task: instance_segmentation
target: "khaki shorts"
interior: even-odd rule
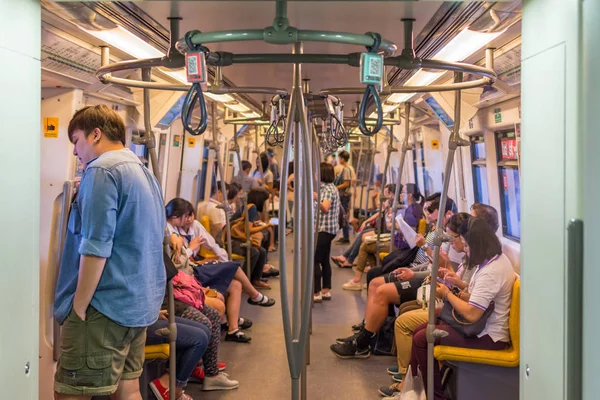
[[[62,325],[61,342],[61,356],[59,360],[55,377],[54,389],[57,393],[73,395],[110,395],[116,391],[120,380],[130,380],[139,378],[143,370],[144,358],[144,349],[146,338],[146,328],[130,328],[119,325],[90,306],[86,314],[86,321],[82,321],[78,315],[72,310]]]

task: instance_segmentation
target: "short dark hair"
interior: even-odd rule
[[[252,165],[249,161],[245,160],[244,159],[241,163],[241,167],[243,171],[251,170],[252,166]]]
[[[280,180],[274,180],[273,185],[273,190],[280,190],[280,184],[281,184]]]
[[[76,130],[82,130],[86,139],[94,129],[98,128],[107,139],[112,142],[119,142],[125,145],[126,139],[126,131],[124,122],[117,112],[104,105],[97,105],[93,106],[88,106],[76,112],[69,123],[68,130],[69,141],[73,142],[73,135]]]
[[[406,193],[408,194],[412,194],[413,198],[417,203],[421,203],[422,200],[423,202],[423,196],[420,191],[418,186],[414,183],[407,183],[406,186]]]
[[[321,182],[326,183],[330,183],[334,182],[335,176],[334,169],[332,165],[326,162],[321,162],[320,167],[320,174]]]
[[[476,217],[472,217],[467,220],[463,221],[459,227],[458,232],[465,240],[469,247],[469,267],[473,267],[481,264],[486,260],[490,260],[497,255],[502,254],[502,247],[499,239],[488,223],[481,218]]]
[[[237,196],[241,189],[238,185],[237,183],[230,183],[227,192],[227,199],[230,200],[234,199]]]
[[[215,194],[219,191],[221,191],[221,181],[217,181],[211,188],[211,197],[217,195]],[[231,186],[227,183],[225,183],[225,187],[226,191],[229,191],[230,187]]]
[[[186,200],[186,211],[185,215],[195,215],[195,212],[194,207],[192,203]]]
[[[495,233],[499,227],[499,221],[498,214],[497,210],[493,207],[489,205],[481,203],[476,202],[471,206],[471,210],[474,211],[476,217],[482,218],[490,227]]]
[[[432,199],[434,200],[429,200],[432,196],[431,196],[426,200],[430,202],[430,204],[427,208],[428,213],[432,213],[439,209],[441,198],[441,196],[437,196],[439,197]],[[452,211],[452,213],[456,213],[456,206],[452,198],[448,197],[447,198],[445,209],[445,213],[449,211]]]
[[[347,163],[349,160],[350,156],[348,152],[344,150],[338,153],[338,157],[344,159]]]
[[[264,203],[269,199],[269,194],[267,190],[261,187],[257,187],[259,188],[254,188],[249,191],[247,199],[247,204],[251,203],[254,204],[259,212],[262,212],[264,208]]]
[[[185,199],[179,198],[175,198],[169,201],[165,207],[166,213],[166,218],[176,218],[181,217],[188,214],[188,203]]]
[[[459,229],[461,225],[464,221],[468,221],[471,217],[471,215],[467,213],[461,212],[455,214],[451,216],[446,225],[446,229],[450,229],[453,232],[458,233]]]

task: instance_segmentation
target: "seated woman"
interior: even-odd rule
[[[398,268],[388,275],[374,279],[369,286],[364,322],[363,326],[357,326],[358,333],[347,338],[339,338],[336,344],[331,345],[332,352],[340,358],[368,358],[371,353],[370,341],[382,326],[387,316],[390,305],[415,300],[417,291],[423,281],[429,274],[430,264],[428,259],[433,258],[433,252],[430,246],[433,240],[434,235],[432,230],[426,239],[421,235],[417,235],[417,246],[420,247],[413,262],[407,267]],[[428,208],[427,218],[432,221],[437,220],[439,204],[439,199],[435,199]],[[453,213],[448,208],[443,221],[445,226]],[[441,258],[440,265],[444,266],[451,265]]]
[[[248,342],[252,339],[245,335],[239,328],[240,321],[242,326],[248,327],[249,322],[241,320],[239,315],[241,303],[241,294],[242,290],[249,295],[248,303],[268,307],[274,305],[275,301],[260,293],[254,289],[237,263],[228,262],[227,253],[219,247],[211,236],[194,217],[193,206],[184,199],[177,198],[170,201],[166,206],[167,222],[167,227],[171,236],[170,240],[175,254],[183,249],[189,258],[197,255],[202,245],[217,255],[219,263],[215,263],[214,260],[202,260],[197,268],[191,271],[205,287],[212,287],[222,294],[226,294],[227,318],[229,329],[225,338],[226,341]]]
[[[206,375],[203,390],[211,390],[234,389],[239,386],[239,382],[229,379],[228,375],[221,373],[217,363],[219,332],[215,338],[209,322],[205,321],[206,317],[200,321],[193,321],[179,316],[175,316],[177,331],[176,347],[177,351],[176,386],[176,399],[191,400],[191,397],[182,392],[189,379],[197,374],[199,362],[202,358],[206,369]],[[168,343],[168,337],[159,332],[163,329],[168,328],[168,295],[166,293],[162,308],[159,313],[158,320],[148,328],[147,333],[146,344]],[[150,383],[150,387],[157,399],[169,399],[168,389],[169,385],[169,377],[167,373]],[[167,281],[172,280],[178,273],[170,259],[165,254],[165,264]],[[179,301],[175,301],[175,313],[180,314],[190,307]],[[209,311],[207,306],[203,306],[203,311]],[[198,314],[202,315],[199,310],[195,310]]]
[[[439,319],[435,328],[448,332],[447,336],[437,339],[435,344],[448,346],[490,350],[501,350],[509,345],[510,339],[508,323],[513,285],[516,277],[509,259],[503,254],[500,240],[484,220],[479,218],[471,218],[468,222],[464,222],[459,228],[460,237],[468,257],[468,265],[475,269],[465,293],[453,294],[446,285],[438,283],[436,291],[437,297],[451,304],[454,311],[471,323],[478,322],[493,301],[495,307],[487,319],[484,330],[475,337],[466,337],[448,324]],[[414,330],[410,363],[411,370],[416,372],[418,367],[422,374],[425,387],[427,387],[427,344],[426,333],[427,323],[423,323]],[[434,400],[445,400],[438,363],[434,363]]]
[[[375,224],[379,215],[379,211],[378,211],[363,222],[358,230],[358,234],[352,244],[343,255],[331,257],[331,258],[338,267],[343,268],[351,268],[355,259],[358,256],[360,247],[366,237],[373,236]],[[390,205],[389,199],[394,197],[396,184],[388,184],[384,189],[384,196],[388,199],[384,203],[384,214]]]
[[[267,230],[272,225],[263,223],[260,219],[260,213],[263,211],[265,203],[269,198],[269,194],[264,188],[254,188],[248,193],[247,204],[251,205],[248,210],[248,218],[250,222],[250,232],[245,234],[252,235],[258,233],[262,233],[261,246],[251,246],[250,271],[250,279],[253,285],[260,289],[271,289],[270,285],[261,281],[265,267],[269,268],[267,262],[267,252],[268,244],[264,244],[269,241]],[[232,237],[232,252],[242,256],[246,256],[246,248],[242,246],[245,242],[240,238]],[[231,218],[232,223],[241,219],[245,210],[242,206]]]
[[[395,375],[393,375],[394,381],[401,381],[407,370],[410,360],[413,332],[416,327],[423,323],[428,321],[428,309],[419,304],[417,309],[403,313],[403,307],[401,307],[399,314],[395,322],[395,340],[397,351],[397,366],[387,369]],[[469,283],[475,266],[471,266],[465,261],[459,268],[456,273],[440,267],[440,276],[447,282],[456,287],[455,291],[460,297],[460,292],[464,290]],[[466,213],[459,213],[453,215],[449,220],[446,226],[446,234],[458,238],[451,242],[451,245],[457,253],[464,255],[465,251],[461,240],[458,239],[459,228],[464,221],[468,221],[471,216]],[[394,384],[388,387],[381,387],[378,392],[385,396],[391,396],[398,391],[398,385]],[[409,304],[404,302],[403,306]]]
[[[379,250],[376,241],[372,241],[368,242],[364,241],[359,248],[356,270],[354,278],[341,286],[345,290],[354,290],[359,291],[362,289],[361,280],[367,264],[370,264],[373,268],[376,263],[376,257],[379,257]],[[415,184],[407,184],[402,193],[406,195],[408,207],[405,209],[403,217],[406,223],[416,231],[420,220],[423,216],[423,210],[421,204],[422,196]],[[396,223],[393,215],[393,210],[391,201],[384,210],[385,216],[385,225],[383,230],[387,232],[391,230],[392,224]],[[401,240],[401,233],[398,230],[394,239],[394,248],[407,249],[408,245]]]

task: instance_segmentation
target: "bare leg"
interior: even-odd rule
[[[248,278],[242,270],[238,268],[234,276],[234,280],[239,282],[241,285],[242,291],[250,296],[251,299],[256,299],[260,294],[254,287],[251,283]]]
[[[238,329],[238,322],[240,314],[241,301],[242,285],[239,281],[233,280],[230,285],[227,291],[228,295],[226,301],[227,315],[227,319],[229,327],[230,332]]]
[[[394,304],[400,302],[400,296],[397,291],[396,287],[393,283],[390,283],[379,286],[375,291],[370,307],[367,307],[365,318],[365,329],[371,332],[378,332],[382,326],[388,313],[388,308],[389,304]]]

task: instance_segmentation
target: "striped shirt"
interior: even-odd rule
[[[319,217],[319,221],[318,232],[325,232],[333,234],[337,234],[339,227],[338,219],[339,217],[339,208],[340,200],[338,191],[336,187],[333,183],[321,183],[320,189],[321,201],[329,200],[331,203],[328,212],[323,212],[320,207],[318,207]]]

